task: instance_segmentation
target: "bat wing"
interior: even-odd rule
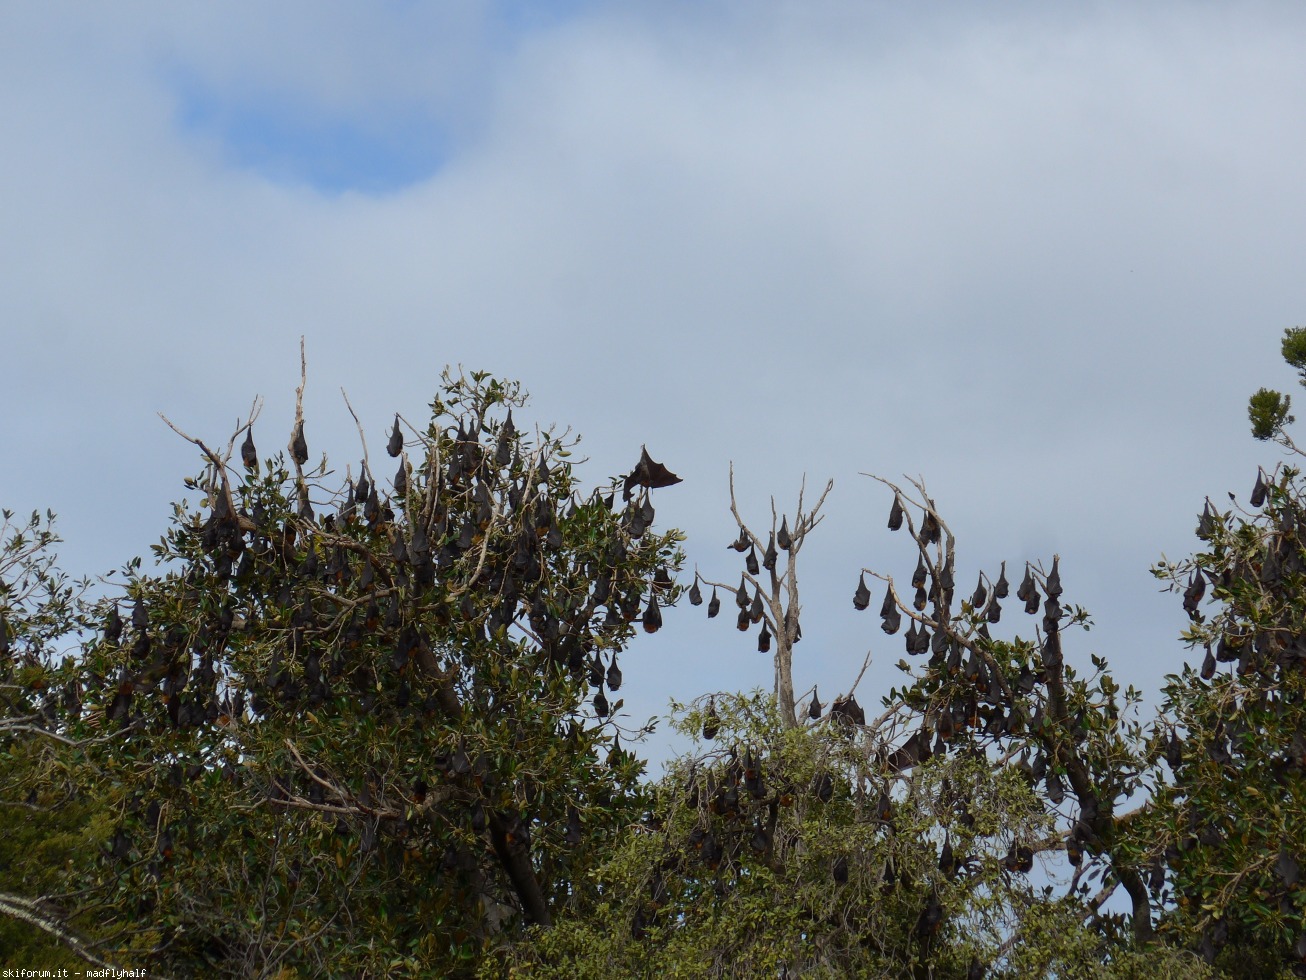
[[[642,446],[641,459],[630,475],[625,478],[623,490],[624,497],[628,500],[633,487],[641,486],[651,489],[667,487],[682,482],[680,478],[670,471],[664,464],[654,461],[648,453],[646,448]]]

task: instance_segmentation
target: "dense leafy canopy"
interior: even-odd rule
[[[286,453],[260,457],[249,418],[221,452],[194,438],[205,464],[156,549],[158,572],[129,561],[117,590],[99,599],[57,570],[50,519],[6,520],[0,549],[0,913],[0,940],[37,964],[134,964],[165,975],[800,976],[937,977],[1306,976],[1306,482],[1292,465],[1259,472],[1249,499],[1202,509],[1195,556],[1154,569],[1181,597],[1194,661],[1169,678],[1157,718],[1078,639],[1092,621],[1065,593],[1060,559],[983,573],[971,592],[956,582],[957,539],[922,483],[889,484],[889,525],[907,544],[905,575],[861,568],[851,598],[873,633],[902,641],[904,681],[869,711],[858,702],[859,677],[828,703],[793,684],[801,633],[798,559],[828,493],[756,530],[732,502],[740,576],[695,576],[686,594],[712,618],[733,598],[736,626],[775,660],[774,695],[698,692],[674,717],[687,750],[656,783],[618,736],[622,654],[636,629],[655,633],[681,594],[679,534],[655,530],[653,495],[680,479],[645,449],[630,472],[582,490],[565,437],[519,429],[520,389],[482,374],[446,376],[425,426],[387,428],[388,481],[368,457],[341,473],[311,460],[304,417],[297,411]],[[1292,450],[1288,396],[1262,388],[1248,405],[1254,434]],[[1306,330],[1291,330],[1282,351],[1306,384]]]
[[[308,471],[302,419],[295,424],[290,463],[245,453],[240,476],[211,450],[199,511],[182,504],[156,554],[171,571],[150,576],[131,566],[125,600],[104,600],[90,614],[101,630],[55,681],[40,664],[32,618],[13,641],[36,673],[17,686],[77,749],[61,765],[79,796],[91,792],[112,826],[101,857],[86,870],[103,911],[96,921],[118,957],[169,972],[263,975],[285,968],[322,972],[455,971],[472,962],[487,939],[530,922],[548,925],[558,907],[577,900],[587,869],[638,809],[640,765],[619,748],[606,717],[620,707],[618,658],[640,617],[675,599],[676,537],[653,532],[648,486],[615,511],[612,488],[580,496],[565,441],[546,433],[534,444],[511,421],[522,400],[513,387],[478,375],[448,380],[427,427],[414,433],[415,461],[399,436],[388,448],[400,463],[390,494],[380,490],[367,459],[341,490],[322,495],[326,461]]]

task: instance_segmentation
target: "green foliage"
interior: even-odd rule
[[[1059,564],[1027,566],[1013,605],[1033,617],[999,637],[1007,568],[957,595],[955,540],[931,498],[895,487],[890,526],[912,539],[910,587],[865,569],[852,600],[859,611],[872,606],[868,575],[887,582],[879,627],[905,640],[904,679],[869,722],[853,695],[796,706],[791,663],[801,635],[795,559],[826,498],[759,538],[738,517],[742,585],[701,581],[736,594],[739,628],[776,653],[776,697],[716,693],[675,708],[674,725],[691,748],[654,783],[618,738],[622,656],[638,624],[653,633],[679,596],[680,534],[654,531],[651,491],[678,481],[645,454],[630,475],[583,492],[564,436],[519,431],[520,389],[484,374],[445,376],[428,422],[404,437],[398,418],[386,449],[400,467],[383,491],[368,459],[342,477],[310,457],[298,414],[287,455],[260,460],[245,425],[221,453],[194,439],[206,462],[154,552],[160,572],[125,563],[126,593],[91,604],[55,565],[51,516],[5,521],[0,537],[0,910],[0,946],[44,965],[122,964],[182,976],[846,977],[1306,977],[1306,481],[1293,466],[1260,473],[1249,506],[1201,513],[1198,555],[1154,569],[1182,598],[1191,621],[1182,637],[1204,660],[1169,678],[1156,724],[1139,720],[1140,693],[1115,681],[1103,656],[1075,657],[1070,638],[1093,625],[1085,610],[1063,602]],[[1254,434],[1293,449],[1289,397],[1261,388],[1249,405]],[[1282,353],[1306,386],[1306,327],[1285,332]]]
[[[995,977],[1023,978],[1030,977],[1066,977],[1078,980],[1214,980],[1222,975],[1192,952],[1160,942],[1136,945],[1121,937],[1104,936],[1101,932],[1083,926],[1083,906],[1071,897],[1055,901],[1043,900],[1030,904],[1021,920],[1020,942],[1014,945]]]
[[[654,806],[597,874],[600,885],[594,906],[576,908],[548,932],[538,932],[483,964],[482,975],[541,978],[814,976],[819,977],[952,977],[1203,978],[1217,975],[1191,953],[1158,943],[1136,948],[1127,937],[1092,926],[1077,895],[1054,900],[1008,863],[1013,847],[1047,848],[1055,843],[1054,823],[1028,782],[1014,769],[994,771],[989,760],[969,753],[932,759],[909,777],[887,775],[837,721],[785,729],[768,699],[718,696],[714,706],[721,726],[713,749],[701,743],[658,783]],[[686,736],[701,729],[702,706],[682,714],[678,726]],[[828,799],[821,789],[824,776],[831,776]]]
[[[72,786],[57,794],[36,787],[51,765],[48,747],[33,739],[6,739],[6,751],[0,757],[0,882],[0,893],[29,898],[64,895],[78,870],[78,863],[95,849],[97,842],[90,820],[94,802],[72,796]],[[9,956],[9,962],[73,968],[85,967],[87,962],[63,946],[53,935],[19,919],[0,915],[0,946]]]
[[[1298,370],[1301,382],[1306,385],[1306,328],[1295,327],[1286,329],[1281,342],[1281,353],[1287,363]]]
[[[1158,573],[1191,596],[1198,583],[1211,585],[1207,613],[1190,600],[1188,642],[1204,652],[1204,666],[1171,677],[1165,689],[1165,710],[1171,733],[1157,751],[1166,757],[1173,777],[1156,788],[1155,805],[1138,826],[1154,860],[1167,866],[1172,903],[1162,922],[1163,933],[1190,937],[1210,960],[1226,965],[1231,976],[1258,976],[1287,962],[1306,965],[1306,889],[1300,879],[1300,862],[1306,861],[1306,535],[1306,487],[1298,470],[1285,466],[1259,481],[1254,510],[1211,514],[1201,530],[1208,549],[1181,564],[1159,566]]]
[[[1166,883],[1160,933],[1193,948],[1231,977],[1306,976],[1306,892],[1301,881],[1301,862],[1306,859],[1306,536],[1306,485],[1298,468],[1283,464],[1270,473],[1260,470],[1247,506],[1220,512],[1208,503],[1199,520],[1198,535],[1207,546],[1190,560],[1159,564],[1154,572],[1182,595],[1192,623],[1183,639],[1203,654],[1201,666],[1170,677],[1165,688],[1164,720],[1153,743],[1153,759],[1164,759],[1170,775],[1163,779],[1158,766],[1152,804],[1129,830],[1140,857],[1150,859]],[[1292,421],[1287,396],[1261,388],[1250,400],[1254,434],[1302,454],[1283,427]],[[1285,330],[1281,354],[1306,386],[1306,327]]]
[[[1292,443],[1283,430],[1296,419],[1290,414],[1291,396],[1262,387],[1250,397],[1248,412],[1254,437],[1260,440],[1274,439],[1292,448]],[[1281,353],[1286,363],[1297,370],[1300,383],[1306,388],[1306,327],[1293,327],[1285,330],[1281,343]]]
[[[58,542],[52,515],[35,513],[22,522],[6,509],[0,529],[0,737],[0,896],[21,901],[46,896],[52,920],[60,919],[59,904],[68,894],[75,872],[95,846],[94,805],[69,777],[60,743],[45,735],[45,727],[56,714],[50,700],[77,696],[71,661],[60,662],[60,645],[76,628],[79,602],[87,583],[71,583],[57,565],[54,550]],[[12,962],[76,968],[87,964],[49,933],[27,921],[0,916],[0,948],[11,954]]]
[[[612,489],[580,497],[567,441],[546,431],[537,443],[515,428],[510,412],[524,403],[516,387],[475,375],[445,379],[429,425],[417,432],[413,463],[397,438],[390,453],[401,458],[392,496],[379,491],[367,460],[341,490],[323,495],[326,461],[306,471],[307,448],[294,439],[291,459],[249,460],[241,476],[205,446],[209,469],[190,484],[204,493],[198,509],[178,503],[172,527],[154,552],[171,570],[150,576],[129,563],[127,606],[105,600],[93,612],[102,634],[83,645],[77,700],[27,687],[58,732],[77,745],[62,765],[92,792],[108,824],[105,847],[77,882],[96,897],[104,945],[123,961],[181,975],[272,975],[279,971],[455,975],[469,971],[485,943],[551,917],[584,894],[587,873],[641,807],[640,764],[616,745],[611,715],[622,708],[616,664],[645,603],[674,603],[679,535],[654,532],[648,489],[614,510]]]
[[[771,698],[717,695],[712,705],[721,726],[713,741],[678,761],[657,785],[653,807],[600,871],[596,903],[567,916],[550,932],[502,953],[483,975],[502,970],[521,977],[675,976],[947,977],[1061,975],[1106,976],[1114,955],[1099,932],[1085,927],[1082,906],[1044,901],[1024,871],[1013,869],[1010,856],[1018,847],[1042,852],[1054,841],[1053,822],[1032,787],[1013,767],[994,771],[989,759],[970,753],[935,758],[908,775],[891,773],[855,734],[833,718],[797,728],[783,726]],[[682,714],[677,726],[686,735],[702,730],[703,705]],[[1154,965],[1172,955],[1158,949]]]
[[[1248,413],[1254,437],[1260,440],[1269,440],[1286,426],[1296,420],[1290,413],[1291,397],[1273,390],[1261,388],[1250,397]]]

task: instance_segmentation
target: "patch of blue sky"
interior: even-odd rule
[[[380,195],[395,192],[436,175],[455,151],[454,131],[464,134],[474,130],[467,118],[445,121],[437,110],[419,104],[378,106],[348,114],[334,113],[283,93],[242,90],[237,94],[215,88],[176,66],[166,76],[177,101],[176,122],[182,131],[215,142],[228,165],[255,172],[277,182],[305,185],[325,194],[356,192]],[[606,0],[492,0],[487,7],[487,33],[479,39],[502,57],[524,40],[563,26],[606,4]],[[442,107],[464,115],[469,106]]]
[[[256,172],[275,182],[305,185],[328,195],[352,191],[377,195],[395,192],[435,175],[449,158],[451,139],[439,120],[419,107],[382,109],[365,119],[327,113],[271,94],[259,99],[243,93],[241,99],[229,100],[198,84],[178,82],[175,88],[178,100],[177,122],[181,129],[216,141],[228,165]]]
[[[600,5],[599,0],[498,0],[493,7],[496,13],[499,26],[509,36],[532,33],[557,27]]]

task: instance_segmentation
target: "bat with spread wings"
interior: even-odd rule
[[[633,487],[640,486],[651,489],[671,486],[683,481],[663,464],[654,461],[649,455],[646,448],[642,447],[641,457],[636,467],[625,479],[623,489],[623,499],[629,500]]]

